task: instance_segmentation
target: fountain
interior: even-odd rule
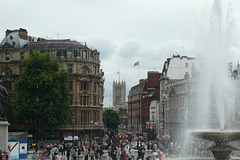
[[[213,154],[215,159],[218,160],[229,160],[230,158],[230,153],[233,151],[240,151],[240,149],[233,147],[228,143],[232,141],[239,140],[240,138],[240,132],[228,131],[194,131],[196,132],[192,132],[192,136],[203,139],[208,140],[215,142],[215,146],[205,149],[211,151],[212,151]]]
[[[204,66],[200,72],[199,87],[200,92],[198,98],[201,101],[196,105],[198,116],[194,117],[197,121],[195,131],[190,132],[193,137],[208,140],[215,142],[215,145],[205,150],[213,151],[212,152],[216,160],[230,160],[230,153],[233,151],[240,151],[240,149],[234,147],[229,144],[231,141],[240,140],[240,131],[233,131],[232,125],[233,126],[235,107],[235,99],[233,98],[236,94],[234,91],[234,86],[232,81],[229,75],[229,65],[227,62],[230,45],[232,30],[231,19],[229,15],[229,9],[227,12],[226,21],[224,22],[224,18],[222,12],[221,0],[214,0],[213,5],[213,9],[211,13],[209,26],[205,27],[206,30],[202,29],[204,33],[201,33],[202,38],[198,50],[204,54],[201,55]],[[213,120],[213,113],[217,118]],[[215,124],[213,129],[212,120]],[[206,25],[207,23],[203,24]],[[217,130],[214,129],[218,128]]]

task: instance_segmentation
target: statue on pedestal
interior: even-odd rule
[[[8,102],[8,94],[7,90],[3,85],[2,87],[2,82],[0,79],[0,121],[7,121],[6,112],[6,110]]]

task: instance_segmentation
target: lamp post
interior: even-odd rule
[[[139,147],[139,118],[141,118],[137,116],[137,150]]]
[[[53,141],[53,124],[51,122],[51,141]],[[53,108],[52,107],[53,105],[52,100],[50,103],[52,115],[53,115]]]
[[[35,123],[35,135],[36,141],[35,150],[37,153],[38,149],[38,141],[39,135],[38,137],[39,132],[38,133],[39,120],[39,116],[37,113],[37,117],[34,119],[36,120]],[[39,110],[38,101],[39,103],[39,99],[37,96],[36,101],[37,105],[37,109]],[[40,125],[39,129],[40,131],[41,126]],[[38,89],[38,86],[37,87]]]
[[[72,142],[73,140],[72,146],[74,143],[74,128],[75,116],[73,115],[72,114],[71,118],[73,126],[72,135]]]
[[[163,132],[163,136],[165,132],[165,122],[164,117],[165,119],[164,115],[165,117],[164,109],[165,111],[165,102],[166,104],[165,99],[163,99],[162,102],[163,109],[162,114],[162,124],[163,130],[162,128]]]

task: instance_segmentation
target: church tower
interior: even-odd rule
[[[126,102],[126,83],[122,81],[121,83],[120,81],[118,82],[113,81],[113,106],[122,105],[124,105]]]

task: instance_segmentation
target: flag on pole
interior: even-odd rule
[[[138,61],[134,63],[134,67],[139,65],[139,61]]]
[[[119,71],[116,73],[119,74],[121,72]]]

